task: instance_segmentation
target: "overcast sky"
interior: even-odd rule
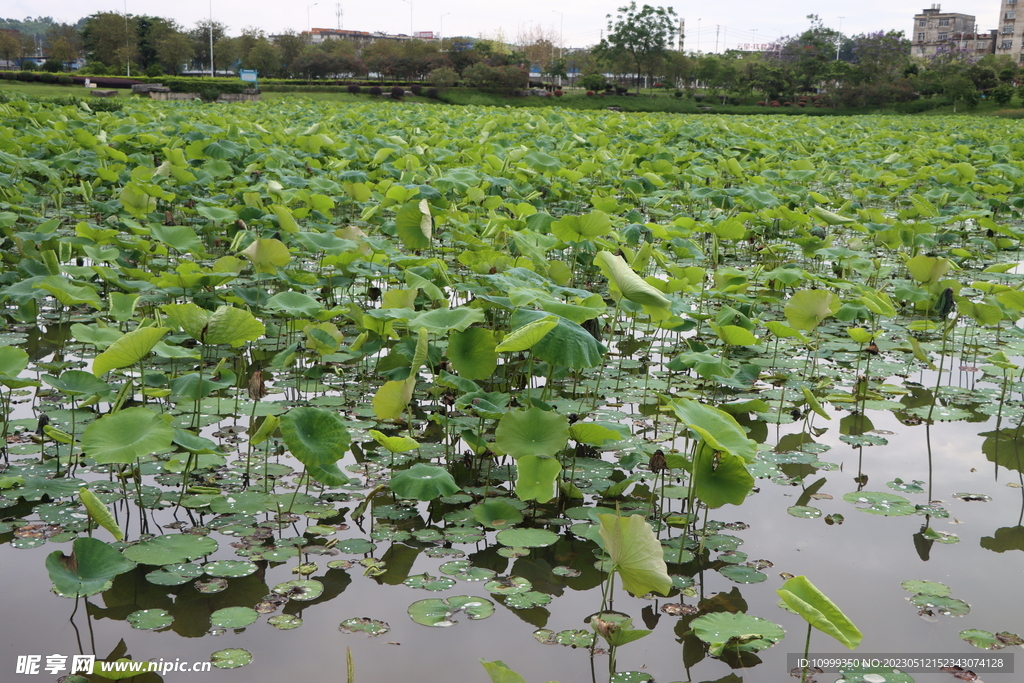
[[[501,0],[483,3],[478,0],[377,0],[362,2],[327,0],[314,4],[308,0],[251,3],[246,0],[179,0],[173,3],[142,0],[6,0],[0,3],[0,17],[20,19],[31,16],[52,16],[56,21],[71,22],[93,13],[107,11],[166,16],[189,28],[212,14],[214,19],[229,26],[229,33],[236,36],[243,27],[254,26],[270,33],[307,30],[307,20],[314,27],[401,33],[432,31],[446,35],[492,36],[500,30],[512,42],[521,33],[535,31],[538,27],[554,36],[562,35],[564,47],[582,47],[598,43],[607,24],[606,16],[627,1],[595,2],[591,0]],[[740,0],[736,2],[718,2],[711,8],[701,2],[669,4],[686,23],[686,50],[711,51],[739,47],[744,44],[772,42],[782,35],[794,35],[808,28],[807,14],[818,13],[825,25],[849,35],[872,31],[896,29],[911,34],[913,15],[932,4],[916,0],[860,0],[852,5],[840,2],[813,2],[809,0]],[[943,10],[974,15],[981,31],[998,27],[999,0],[964,0],[942,3]]]

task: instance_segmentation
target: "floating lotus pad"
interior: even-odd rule
[[[183,564],[171,564],[150,572],[146,576],[146,580],[156,585],[169,586],[181,585],[189,581],[197,579],[203,575],[205,568],[197,564],[185,563]]]
[[[411,576],[403,581],[404,585],[418,589],[422,589],[430,591],[442,591],[450,589],[456,584],[456,580],[446,577],[435,577],[425,573]]]
[[[259,615],[253,608],[237,606],[235,607],[228,607],[219,609],[213,612],[210,617],[211,625],[215,628],[241,628],[250,625],[256,621]]]
[[[555,544],[559,539],[558,534],[544,529],[522,528],[500,530],[496,536],[496,540],[503,545],[514,547],[539,548]]]
[[[759,617],[742,613],[717,612],[700,616],[689,623],[696,637],[710,645],[709,652],[714,656],[720,656],[727,649],[749,652],[755,652],[773,645],[785,636],[785,631],[778,625]]]
[[[292,630],[301,626],[303,622],[301,618],[295,615],[285,614],[280,615],[276,615],[268,618],[267,622],[276,629],[281,630]]]
[[[250,561],[236,560],[219,560],[210,563],[204,566],[203,570],[208,576],[228,578],[234,578],[248,576],[256,572],[258,568],[256,564]]]
[[[214,553],[218,548],[217,541],[210,537],[191,534],[166,534],[126,548],[123,553],[125,557],[141,564],[158,565],[179,564]]]
[[[436,598],[417,601],[408,607],[408,613],[411,619],[417,623],[427,626],[440,627],[447,627],[459,623],[452,618],[460,611],[465,613],[470,620],[478,620],[490,616],[494,611],[494,604],[486,599],[468,596],[453,596],[447,599],[440,599]]]
[[[146,609],[144,610],[139,610],[127,615],[126,620],[131,624],[133,628],[141,630],[156,630],[168,627],[175,620],[166,610],[160,609]]]
[[[379,636],[390,631],[390,626],[385,622],[378,620],[363,617],[361,618],[349,618],[340,623],[339,629],[341,632],[350,634],[360,632],[368,634],[370,636]]]
[[[302,580],[293,580],[277,584],[273,587],[272,592],[286,597],[291,600],[302,601],[308,601],[313,600],[320,596],[324,590],[324,586],[320,581],[308,579]]]
[[[230,669],[245,666],[252,662],[252,654],[245,649],[231,648],[222,650],[212,653],[211,658],[214,667],[222,669]]]

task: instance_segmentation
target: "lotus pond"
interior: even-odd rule
[[[132,101],[119,113],[14,100],[0,105],[0,306],[0,414],[4,438],[0,496],[4,681],[32,672],[71,683],[125,678],[128,673],[72,672],[59,657],[211,664],[209,670],[138,673],[136,681],[360,680],[630,682],[879,681],[1020,680],[1011,672],[859,665],[837,673],[795,669],[786,656],[805,652],[898,657],[1005,657],[1022,643],[1024,382],[1024,270],[1019,269],[1024,151],[1013,122],[979,118],[729,118],[431,107],[397,103],[329,106],[296,101],[226,106]]]

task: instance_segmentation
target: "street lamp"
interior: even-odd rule
[[[839,25],[839,34],[837,40],[836,61],[840,60],[839,59],[840,49],[842,42],[842,34],[841,32],[842,22],[845,17],[840,16],[839,19],[840,20]]]
[[[409,36],[412,37],[413,33],[413,4],[412,0],[402,0],[403,2],[407,2],[410,7],[410,31]]]
[[[551,11],[560,15],[560,31],[559,38],[560,44],[559,57],[561,58],[564,54],[564,45],[563,41],[564,31],[564,14],[562,11],[552,10]]]
[[[316,6],[320,3],[316,2],[307,6],[307,33],[311,33],[310,11],[313,6]]]
[[[212,79],[215,74],[214,67],[213,44],[213,30],[212,7],[212,0],[210,0],[209,5],[210,14],[209,25],[209,42],[210,64],[210,75]]]
[[[438,40],[443,39],[443,18],[452,13],[450,12],[441,15],[439,20],[440,24]]]

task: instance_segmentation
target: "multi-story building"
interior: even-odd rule
[[[983,49],[988,50],[988,46],[982,47],[979,43],[990,43],[989,34],[977,35],[975,16],[971,15],[941,11],[941,4],[934,4],[929,8],[914,16],[914,25],[910,35],[912,43],[912,54],[916,57],[928,57],[956,42],[961,50],[968,49],[972,51]],[[1002,0],[1004,3],[1017,0]]]
[[[1018,0],[1000,0],[1000,25],[995,46],[995,54],[1011,56],[1017,63],[1024,63],[1024,16],[1021,22],[1017,22],[1017,8]]]

